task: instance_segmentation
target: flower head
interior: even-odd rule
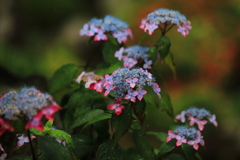
[[[165,34],[173,25],[177,25],[178,27],[177,31],[181,33],[184,37],[190,32],[188,31],[192,29],[190,21],[187,20],[185,16],[179,13],[178,11],[166,9],[164,8],[160,8],[148,14],[146,18],[144,19],[142,19],[141,23],[140,28],[144,30],[146,32],[147,30],[150,36],[154,31],[154,30],[158,28]],[[164,27],[161,27],[161,24],[164,24]]]
[[[147,53],[149,49],[149,47],[147,46],[143,46],[136,45],[126,48],[120,48],[120,50],[115,52],[114,56],[119,60],[123,60],[124,61],[123,66],[131,69],[133,67],[138,63],[143,61],[145,62],[143,66],[144,69],[151,69],[152,61]]]
[[[111,34],[113,37],[117,39],[118,43],[124,43],[127,41],[127,37],[130,36],[132,39],[132,33],[127,24],[119,19],[115,17],[108,15],[101,19],[92,18],[88,23],[84,24],[83,28],[79,31],[79,35],[81,36],[85,35],[90,37],[93,36],[94,36],[94,41],[107,40],[108,40],[107,34]]]

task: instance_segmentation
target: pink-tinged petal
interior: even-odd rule
[[[33,128],[37,129],[43,132],[44,131],[44,127],[43,122],[42,124],[40,117],[39,119],[39,115],[38,115],[36,116],[32,119],[33,120],[28,121],[26,125],[25,126],[26,131],[27,130],[32,127]]]
[[[122,105],[117,108],[123,109],[126,108]]]
[[[0,149],[2,152],[6,152],[5,151],[1,144],[0,145]]]
[[[6,156],[7,158],[7,153],[3,153],[0,157],[1,160],[5,160]]]
[[[107,106],[107,109],[112,110],[116,109],[118,105],[119,104],[111,104]]]
[[[120,108],[116,108],[114,111],[114,112],[116,115],[120,115],[122,113],[122,109]]]
[[[201,120],[203,121],[198,120],[196,123],[198,124],[198,128],[201,132],[204,128],[204,125],[208,123],[207,122],[206,120]]]
[[[198,150],[199,146],[196,142],[193,146],[194,149],[197,150]]]
[[[199,119],[192,117],[194,116],[190,116],[187,118],[191,121],[189,122],[190,126],[194,125],[194,123],[198,123],[196,122],[200,120]]]
[[[76,82],[80,84],[81,80],[85,73],[84,70],[78,77],[76,80]]]
[[[182,110],[181,114],[177,115],[175,118],[175,119],[180,120],[181,120],[182,123],[184,123],[186,119],[185,118],[185,113],[187,112],[183,111]]]
[[[218,124],[216,120],[216,115],[211,115],[213,116],[208,117],[209,121],[213,123],[214,125],[215,126],[216,126],[217,128]]]
[[[118,58],[119,61],[122,60],[122,56],[124,49],[124,47],[121,47],[120,50],[115,52],[114,57]]]
[[[179,139],[176,143],[176,146],[180,146],[182,143],[181,139],[180,141]]]

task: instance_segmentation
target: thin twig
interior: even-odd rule
[[[36,158],[34,150],[32,143],[32,142],[29,129],[28,128],[27,133],[28,137],[31,149],[32,155],[33,160],[36,160]]]

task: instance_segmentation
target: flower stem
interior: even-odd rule
[[[35,157],[34,148],[33,147],[31,138],[29,129],[28,128],[27,133],[28,137],[31,149],[32,155],[32,159],[35,160],[36,160],[36,155]]]

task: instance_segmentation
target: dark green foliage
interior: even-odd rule
[[[153,62],[153,65],[156,60],[157,60],[158,56],[158,52],[156,47],[155,46],[151,46],[153,47],[150,47],[147,53],[150,57],[150,58]]]
[[[143,115],[145,111],[146,105],[146,103],[144,99],[143,99],[140,101],[137,99],[135,103],[132,103],[133,110],[136,116],[140,119]]]
[[[185,160],[181,155],[177,154],[172,154],[170,155],[169,155],[163,158],[163,160]]]
[[[14,120],[10,121],[10,124],[14,127],[14,131],[17,132],[24,132],[25,129],[23,128],[25,127],[24,123],[20,120]]]
[[[142,160],[142,158],[139,153],[137,149],[135,148],[137,147],[131,147],[133,148],[129,148],[125,153],[124,156],[124,160]]]
[[[32,160],[32,156],[31,155],[23,154],[19,154],[19,155],[9,158],[6,159],[8,160]]]
[[[159,106],[160,110],[162,110],[162,111],[167,113],[171,118],[174,118],[173,109],[173,108],[170,98],[168,94],[165,90],[161,89],[160,95],[161,93],[161,99],[158,101],[160,101]]]
[[[116,115],[114,112],[112,115],[111,123],[112,127],[113,133],[114,144],[116,144],[121,137],[127,132],[131,123],[132,113],[132,109],[129,105],[125,104],[122,104],[126,107],[121,111],[123,111],[120,115]]]
[[[116,44],[110,42],[106,42],[104,45],[102,52],[103,52],[103,56],[104,60],[108,63],[113,64],[117,63],[119,61],[115,56],[114,58],[114,53],[118,50],[119,50],[120,47]]]
[[[102,120],[94,123],[94,125],[93,125],[98,135],[98,141],[101,143],[104,141],[108,140],[110,138],[109,129],[109,123],[107,122],[110,122],[106,119],[104,120]]]
[[[188,160],[192,160],[196,159],[196,155],[195,157],[196,151],[193,147],[193,146],[183,143],[181,146],[182,149],[187,159]]]
[[[162,157],[163,156],[167,153],[171,151],[175,148],[176,144],[176,140],[172,140],[168,142],[165,142],[160,146],[158,154],[158,157]]]
[[[123,160],[123,151],[120,147],[119,145],[115,145],[115,142],[112,140],[108,140],[106,141],[100,145],[97,151],[97,158],[95,159],[100,160]]]
[[[38,146],[42,153],[44,155],[49,159],[54,160],[52,159],[61,160],[71,160],[72,158],[70,153],[67,148],[66,148],[61,144],[54,139],[54,138],[46,136],[37,136],[38,140]]]
[[[76,135],[74,135],[73,134],[72,139],[74,143],[75,148],[74,148],[73,152],[77,157],[81,157],[93,150],[94,149],[93,145],[94,147],[92,140],[88,137],[84,135],[80,134]]]
[[[70,148],[74,148],[73,139],[72,141],[71,135],[70,135],[64,131],[62,130],[52,130],[48,132],[48,135],[51,137],[53,137],[59,140],[64,141],[66,142],[66,146]]]
[[[150,145],[149,141],[145,132],[140,129],[136,129],[138,130],[133,130],[133,139],[137,149],[140,154],[144,160],[155,160],[155,159],[152,146]]]
[[[53,76],[50,80],[49,88],[49,92],[52,94],[57,92],[65,88],[70,86],[70,85],[73,81],[76,76],[78,69],[78,67],[74,64],[65,64],[56,71]]]
[[[169,66],[173,73],[174,79],[176,79],[176,65],[175,65],[172,52],[168,52],[170,53],[165,57],[164,62]]]
[[[97,117],[103,113],[104,113],[104,111],[99,109],[95,109],[91,110],[87,110],[83,112],[80,114],[79,115],[76,120],[75,120],[71,126],[71,128],[74,128],[79,126],[95,118],[96,117]]]
[[[161,36],[159,40],[158,40],[156,45],[157,47],[158,52],[159,50],[161,60],[165,60],[164,59],[169,53],[171,44],[170,39],[166,36]]]

